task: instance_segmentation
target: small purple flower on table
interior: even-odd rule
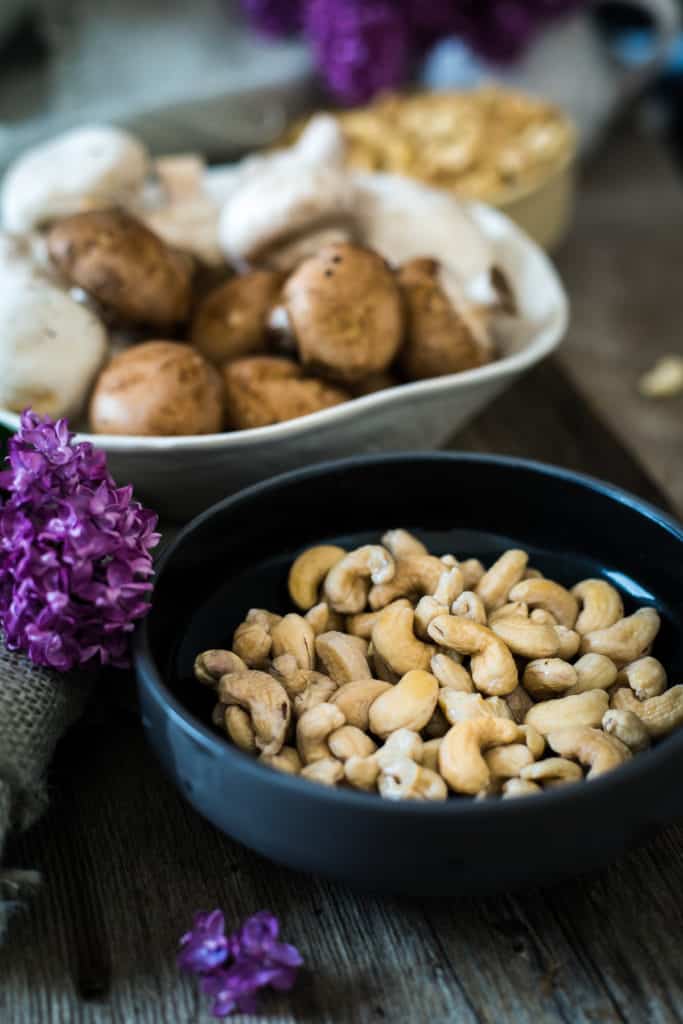
[[[228,941],[224,932],[224,915],[219,909],[209,913],[200,912],[195,915],[192,929],[183,935],[180,940],[181,949],[177,958],[178,966],[185,970],[200,974],[208,972],[221,965],[228,956]]]
[[[136,621],[146,614],[153,570],[151,550],[158,542],[156,515],[133,500],[131,487],[117,487],[107,469],[105,455],[87,442],[75,443],[65,420],[54,422],[28,411],[22,413],[20,430],[9,442],[8,469],[0,473],[0,624],[8,649],[25,651],[33,662],[60,671],[97,663],[127,667],[130,636]]]

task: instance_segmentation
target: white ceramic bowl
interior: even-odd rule
[[[492,208],[478,204],[471,207],[476,221],[495,245],[497,261],[510,278],[521,316],[520,325],[503,344],[503,357],[482,368],[390,388],[302,418],[275,425],[230,433],[181,437],[146,437],[79,434],[77,438],[90,440],[106,452],[113,476],[121,483],[133,483],[137,496],[164,517],[178,521],[185,521],[222,498],[260,479],[312,463],[369,451],[436,449],[523,373],[555,349],[566,331],[568,320],[568,300],[552,264],[542,250],[505,216]],[[0,422],[12,430],[18,426],[18,415],[0,407]]]

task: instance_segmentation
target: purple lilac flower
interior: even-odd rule
[[[95,661],[124,668],[128,663],[129,638],[135,622],[149,610],[147,595],[151,589],[152,561],[150,551],[158,543],[157,516],[132,499],[132,487],[117,487],[106,468],[105,454],[86,442],[75,444],[65,420],[42,419],[29,410],[22,414],[20,431],[9,441],[8,469],[0,473],[0,624],[9,650],[24,650],[35,663],[63,671]]]
[[[261,33],[272,38],[286,37],[300,30],[302,25],[302,0],[241,0],[242,6],[252,25]]]
[[[390,0],[309,0],[305,14],[305,28],[312,46],[317,65],[333,92],[346,103],[355,104],[365,102],[380,90],[398,87],[406,79],[411,63],[411,45],[409,25],[402,6]]]
[[[224,915],[219,909],[209,913],[200,912],[195,915],[192,929],[183,935],[180,940],[181,949],[177,957],[178,967],[199,974],[208,972],[221,965],[228,956],[228,941],[224,933]]]

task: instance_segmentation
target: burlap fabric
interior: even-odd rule
[[[91,680],[80,673],[59,674],[34,665],[24,656],[7,651],[0,631],[0,859],[0,939],[3,934],[9,911],[38,880],[35,873],[27,870],[11,870],[5,866],[3,854],[6,840],[10,832],[27,828],[40,816],[47,804],[46,772],[57,741],[82,710]]]

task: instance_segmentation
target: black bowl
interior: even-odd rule
[[[144,726],[161,762],[193,806],[226,833],[276,862],[365,886],[401,891],[448,886],[449,890],[498,889],[531,882],[544,883],[602,865],[627,847],[683,815],[683,729],[607,776],[520,800],[476,802],[455,798],[443,803],[393,802],[352,790],[328,788],[273,771],[235,749],[210,725],[211,695],[191,678],[194,655],[207,648],[229,647],[233,630],[251,605],[282,612],[291,610],[286,588],[287,568],[300,548],[324,541],[350,546],[376,539],[388,527],[405,526],[426,540],[431,551],[491,560],[506,547],[523,546],[542,572],[568,584],[589,576],[604,576],[621,589],[627,608],[655,604],[664,622],[655,649],[676,682],[683,680],[683,638],[681,634],[683,531],[658,510],[609,485],[555,468],[511,458],[437,453],[361,457],[294,472],[253,487],[213,507],[187,527],[162,559],[151,613],[136,637],[136,661]]]

